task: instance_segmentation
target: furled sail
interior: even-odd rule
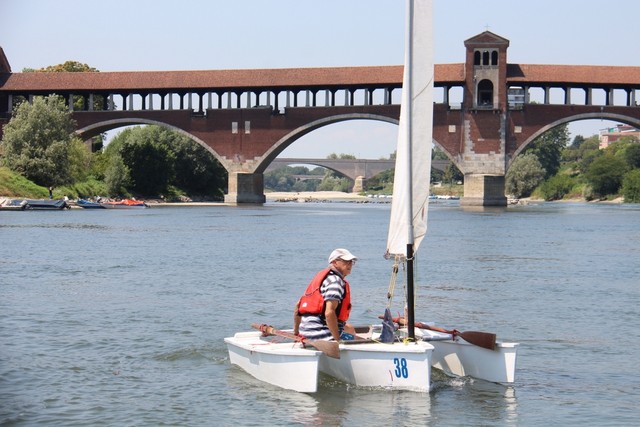
[[[407,245],[412,244],[415,253],[427,230],[427,211],[430,186],[433,118],[433,91],[434,73],[432,39],[432,0],[407,0],[410,12],[408,15],[401,109],[398,135],[392,206],[387,245],[387,254],[391,256],[398,255],[407,257]]]

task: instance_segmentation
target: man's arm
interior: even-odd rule
[[[293,326],[294,324],[293,331],[294,335],[299,335],[299,326],[301,322],[301,317],[298,310],[299,308],[299,304],[300,302],[298,301],[295,306],[294,313]]]
[[[339,302],[335,300],[328,300],[325,304],[325,317],[327,325],[333,337],[336,341],[340,341],[340,334],[338,324],[338,320],[336,312]]]

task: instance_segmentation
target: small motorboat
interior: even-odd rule
[[[110,209],[119,209],[140,208],[146,208],[150,207],[143,201],[139,201],[134,199],[124,199],[117,201],[111,201],[99,203],[105,208]]]
[[[0,210],[24,210],[24,205],[27,202],[23,199],[13,199],[3,198],[1,199],[0,200]]]
[[[70,209],[70,205],[64,200],[44,199],[27,199],[23,201],[23,210],[55,210]]]
[[[90,200],[83,199],[79,199],[76,201],[76,205],[82,208],[87,209],[105,209],[105,207],[102,203],[90,201]]]

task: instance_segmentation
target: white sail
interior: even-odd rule
[[[387,254],[392,255],[407,255],[407,245],[412,243],[414,254],[427,231],[427,209],[430,186],[433,118],[433,92],[434,72],[432,42],[432,0],[407,0],[407,7],[414,10],[408,14],[402,99],[397,146],[392,206],[387,245]]]

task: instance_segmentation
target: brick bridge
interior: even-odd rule
[[[75,101],[82,99],[83,109],[73,112],[79,135],[85,139],[122,126],[141,124],[163,125],[182,132],[211,152],[229,172],[229,185],[226,200],[232,203],[264,203],[263,172],[282,151],[301,137],[323,126],[347,120],[375,120],[398,123],[403,66],[153,72],[46,73],[12,73],[4,53],[0,50],[0,124],[7,122],[14,105],[24,99],[56,93],[65,97],[73,110]],[[605,119],[640,127],[640,67],[586,66],[513,64],[507,62],[508,39],[486,31],[465,41],[465,63],[435,65],[434,142],[465,175],[463,205],[506,205],[504,177],[513,160],[532,140],[553,127],[578,120]]]

